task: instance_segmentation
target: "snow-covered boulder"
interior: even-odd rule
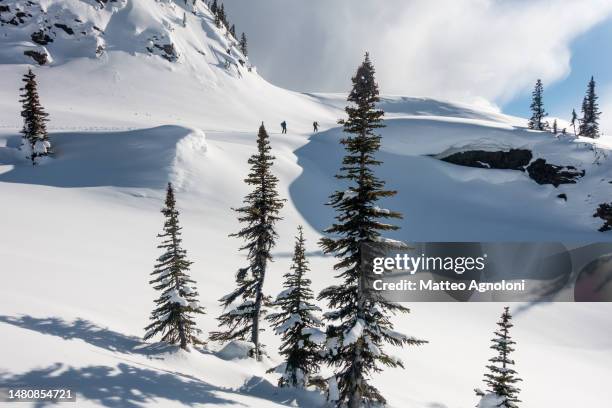
[[[495,394],[490,393],[483,395],[476,408],[495,408],[506,407],[506,398]]]
[[[219,351],[215,354],[220,358],[226,360],[232,360],[249,358],[253,349],[254,349],[255,345],[251,342],[239,340],[235,340],[228,343]]]
[[[45,155],[49,153],[51,146],[50,142],[46,140],[40,140],[36,141],[33,148],[33,152],[37,155]]]

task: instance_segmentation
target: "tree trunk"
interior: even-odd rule
[[[251,342],[255,345],[254,352],[254,356],[257,361],[261,361],[261,356],[259,342],[259,318],[260,314],[262,297],[261,294],[261,286],[258,284],[255,306],[254,307],[253,321],[252,325]]]
[[[261,353],[259,341],[259,323],[263,298],[263,284],[265,276],[266,268],[266,264],[265,259],[261,263],[261,269],[257,277],[258,280],[256,298],[254,308],[252,329],[251,338],[252,343],[255,345],[255,357],[257,361],[261,361]]]
[[[362,396],[361,384],[362,382],[360,369],[359,371],[358,366],[360,359],[360,355],[356,354],[354,357],[352,372],[350,376],[350,380],[348,385],[350,394],[348,402],[348,408],[361,408]],[[357,347],[360,348],[360,341],[358,341]]]
[[[361,369],[363,348],[363,341],[360,337],[356,342],[355,347],[352,364],[350,378],[348,386],[349,390],[349,395],[348,408],[361,408],[362,398],[362,386],[363,381]],[[357,319],[360,319],[365,325],[365,310],[366,304],[365,296],[366,284],[361,262],[361,245],[358,250],[358,263],[355,267],[358,278],[357,305]],[[361,195],[365,181],[365,155],[361,152],[360,161],[359,194]],[[364,230],[360,229],[359,239],[361,243],[365,240]],[[360,196],[360,202],[362,206],[366,199]],[[361,137],[365,137],[365,133]]]
[[[179,330],[180,346],[182,349],[187,350],[187,341],[183,323],[181,320],[179,320],[178,329]]]

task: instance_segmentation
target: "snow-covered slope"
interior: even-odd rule
[[[215,28],[212,16],[203,2],[197,1],[195,7],[189,2],[166,0],[138,0],[96,1],[92,0],[26,1],[5,0],[1,3],[11,11],[0,13],[0,21],[13,21],[8,17],[20,13],[26,13],[22,24],[1,23],[0,87],[9,97],[0,101],[2,126],[19,127],[19,106],[15,103],[24,67],[13,64],[37,63],[22,52],[32,50],[50,55],[49,61],[36,70],[41,82],[41,98],[54,118],[51,127],[64,129],[124,128],[170,124],[197,125],[207,124],[207,129],[250,130],[263,120],[279,124],[283,119],[293,119],[294,129],[307,130],[315,117],[322,122],[335,120],[337,115],[329,116],[329,110],[317,103],[310,97],[280,89],[263,80],[240,51],[236,41],[226,30]],[[31,35],[41,29],[54,41],[42,46],[31,40]],[[176,58],[170,58],[162,49],[171,49]],[[55,24],[71,28],[72,35]],[[98,43],[104,43],[102,51],[96,52]],[[183,27],[183,15],[187,23]]]
[[[319,406],[322,399],[315,393],[285,392],[274,387],[276,376],[264,372],[277,361],[278,340],[267,330],[263,337],[273,360],[259,363],[221,359],[212,343],[209,351],[182,352],[140,341],[156,294],[146,282],[158,253],[156,235],[163,225],[160,210],[166,181],[175,182],[185,243],[207,314],[197,319],[205,333],[216,328],[220,308],[216,300],[232,288],[235,271],[245,262],[237,240],[226,236],[239,228],[231,207],[238,206],[248,190],[243,181],[259,124],[264,121],[270,131],[281,195],[288,199],[279,228],[280,238],[265,290],[272,295],[281,289],[281,276],[289,266],[296,226],[304,223],[315,291],[333,282],[332,260],[322,256],[316,244],[322,228],[331,222],[333,214],[323,203],[334,189],[342,187],[334,177],[342,153],[336,120],[343,116],[344,95],[304,95],[274,87],[238,61],[242,57],[223,31],[215,28],[207,8],[199,1],[194,10],[182,2],[133,0],[123,1],[66,0],[33,2],[1,0],[1,21],[10,21],[17,9],[28,14],[16,25],[6,22],[0,28],[0,295],[0,383],[75,387],[80,406],[142,407],[147,406]],[[583,241],[610,240],[611,235],[596,232],[599,222],[591,216],[598,202],[610,201],[610,159],[595,165],[590,145],[522,129],[523,120],[490,110],[425,99],[388,97],[380,104],[387,113],[380,173],[399,194],[384,205],[405,213],[402,228],[395,236],[407,240],[544,240]],[[523,379],[523,407],[603,406],[608,400],[605,381],[612,375],[612,349],[609,305],[552,304],[538,306],[516,305],[517,368]],[[484,365],[490,356],[489,339],[502,306],[497,304],[414,304],[412,314],[396,321],[400,330],[431,341],[420,349],[394,350],[406,362],[406,370],[388,370],[374,379],[393,407],[472,407],[476,402],[472,389],[480,386]],[[22,53],[30,49],[44,51],[50,60],[37,68],[42,103],[51,115],[51,137],[57,157],[34,169],[17,151],[20,124],[18,97],[20,78],[32,59]],[[507,150],[511,148],[527,149],[552,163],[586,170],[577,184],[539,185],[521,171],[461,167],[429,155],[468,150]],[[53,42],[43,46],[32,41],[31,34],[45,27]],[[162,57],[163,46],[172,43],[177,59]],[[277,134],[280,121],[288,121],[289,135]],[[314,119],[323,125],[320,134],[309,134]],[[73,27],[72,35],[55,23]],[[567,203],[556,197],[566,192]]]

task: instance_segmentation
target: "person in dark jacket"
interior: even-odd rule
[[[286,134],[287,132],[287,125],[286,121],[281,122],[282,134]]]
[[[315,133],[318,132],[319,125],[317,121],[314,121],[313,124],[313,128]]]

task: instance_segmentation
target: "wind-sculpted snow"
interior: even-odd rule
[[[594,163],[596,156],[592,145],[575,141],[569,138],[556,138],[550,133],[531,132],[502,123],[492,126],[467,119],[461,121],[439,118],[416,118],[385,120],[387,127],[380,131],[383,136],[381,152],[378,157],[384,164],[377,170],[390,188],[398,191],[398,195],[384,203],[384,207],[402,212],[405,218],[398,223],[403,228],[390,236],[407,241],[515,241],[530,240],[557,241],[560,236],[569,241],[590,241],[612,240],[612,236],[597,232],[599,222],[592,217],[594,203],[608,201],[612,190],[612,162]],[[309,143],[297,150],[298,164],[305,170],[291,186],[290,191],[295,205],[314,228],[321,231],[328,226],[333,215],[330,210],[317,208],[316,202],[325,203],[331,191],[345,189],[342,183],[328,177],[338,171],[342,154],[340,128],[335,128],[311,137]],[[445,163],[430,155],[446,156],[456,152],[476,150],[493,151],[507,151],[514,148],[532,150],[535,159],[544,158],[555,164],[574,166],[585,171],[585,176],[577,180],[576,184],[563,185],[558,188],[537,185],[527,173],[515,170],[475,169]],[[566,203],[561,204],[557,197],[562,192],[569,197]]]
[[[13,160],[0,164],[11,165],[11,169],[0,173],[0,182],[7,182],[25,184],[35,184],[58,187],[96,187],[100,186],[148,188],[157,189],[163,188],[172,175],[179,177],[179,184],[183,183],[182,163],[193,159],[193,155],[204,156],[205,150],[204,134],[194,134],[192,130],[176,126],[164,126],[159,128],[121,132],[73,133],[54,133],[52,137],[57,159],[50,159],[36,167],[29,166],[26,160],[21,158],[16,149],[17,142],[8,143],[13,147],[0,147],[0,157],[9,156]]]

